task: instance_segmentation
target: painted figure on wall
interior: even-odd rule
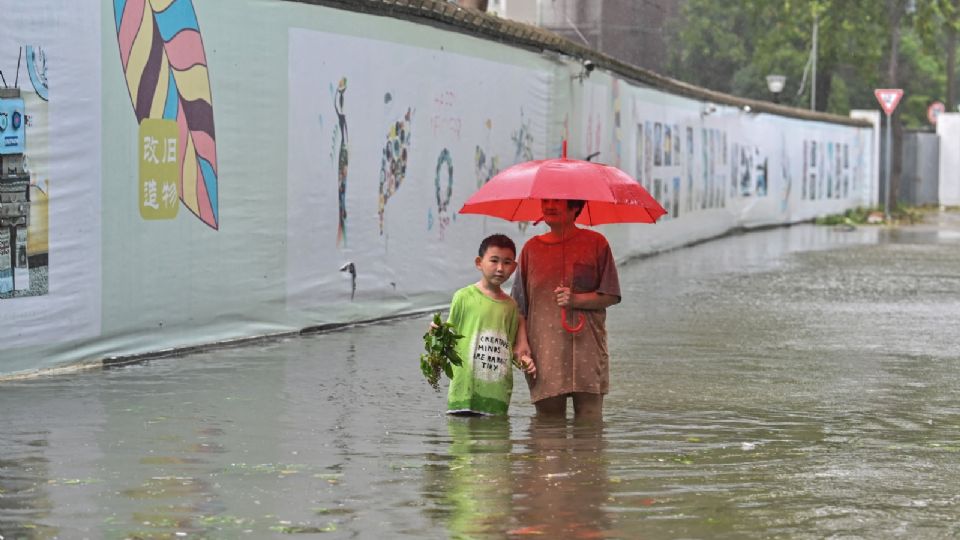
[[[529,119],[525,119],[523,110],[521,108],[520,115],[520,127],[511,134],[511,139],[514,144],[515,153],[514,160],[514,164],[523,162],[533,160],[533,153],[532,148],[534,141],[533,135],[529,123]]]
[[[824,155],[824,162],[826,165],[827,174],[826,179],[826,198],[830,199],[835,198],[835,192],[834,187],[835,183],[834,152],[834,146],[833,142],[826,142],[826,151]]]
[[[33,87],[38,96],[44,101],[48,101],[49,97],[49,89],[47,75],[47,64],[45,51],[40,47],[27,45],[26,50],[26,56],[27,70]]]
[[[654,166],[658,167],[663,165],[663,146],[662,125],[659,121],[654,124]]]
[[[386,142],[382,152],[382,157],[380,173],[378,213],[380,235],[384,236],[384,217],[387,203],[400,187],[405,177],[408,159],[408,151],[411,139],[411,128],[413,109],[408,108],[403,117],[390,125],[386,138]]]
[[[485,150],[480,145],[476,145],[475,152],[474,161],[477,184],[477,188],[481,187],[500,171],[499,162],[499,157],[494,155],[488,156]],[[490,148],[490,132],[492,129],[492,121],[488,118],[484,123],[487,135],[487,148]]]
[[[850,193],[850,175],[849,152],[849,144],[842,144],[843,180],[843,198],[849,197]]]
[[[740,165],[740,196],[749,197],[752,193],[754,165],[753,158],[753,153],[749,147],[745,146],[741,146]]]
[[[450,151],[444,147],[438,157],[435,176],[435,192],[437,208],[437,218],[436,222],[442,239],[446,228],[450,222],[449,205],[452,197],[454,177],[453,161]],[[428,223],[432,224],[432,220]]]
[[[687,155],[684,161],[687,181],[686,198],[686,210],[689,212],[696,208],[694,190],[694,173],[693,169],[694,157],[694,150],[693,146],[694,140],[693,128],[687,125],[686,130],[686,151]]]
[[[785,134],[781,134],[781,176],[783,184],[782,194],[780,208],[781,213],[786,213],[788,209],[790,196],[792,191],[793,177],[793,173],[790,166],[790,158],[788,150],[788,142]]]
[[[499,160],[497,156],[493,156],[489,158],[481,147],[478,144],[475,149],[475,170],[478,188],[486,183],[499,172]]]
[[[754,192],[757,197],[764,197],[767,195],[768,177],[768,161],[767,157],[761,155],[759,147],[754,147],[754,161],[756,169],[754,177],[755,183],[755,187]]]
[[[613,99],[614,121],[614,131],[613,135],[614,149],[614,156],[613,165],[619,169],[621,166],[622,143],[621,112],[621,101],[619,79],[614,79],[612,87]]]
[[[645,185],[644,170],[643,164],[644,156],[644,138],[642,122],[637,122],[635,126],[635,138],[634,142],[635,150],[634,177],[641,186]]]
[[[347,121],[344,111],[345,94],[347,87],[347,81],[345,77],[339,81],[333,97],[335,110],[338,120],[339,151],[338,158],[338,190],[339,212],[337,236],[337,246],[343,246],[346,242],[346,223],[347,219],[346,198],[346,188],[348,172],[349,155]]]

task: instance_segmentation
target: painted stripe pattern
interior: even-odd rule
[[[175,120],[179,126],[178,157],[181,202],[212,229],[219,229],[218,194],[218,171],[212,99],[207,63],[203,42],[192,0],[114,0],[114,13],[121,61],[132,104],[138,122],[148,118]]]

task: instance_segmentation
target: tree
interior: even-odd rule
[[[706,88],[728,93],[734,93],[731,74],[749,63],[752,52],[751,31],[740,7],[726,9],[712,2],[701,0],[690,0],[682,7],[679,22],[679,46],[672,53],[675,77]]]
[[[881,9],[874,0],[829,0],[772,2],[759,0],[735,3],[718,3],[712,0],[687,0],[681,10],[680,45],[673,59],[677,77],[707,88],[758,99],[770,99],[764,80],[765,75],[775,72],[788,76],[783,102],[802,107],[810,102],[809,87],[800,88],[801,83],[812,79],[808,64],[812,42],[812,30],[815,16],[819,25],[816,101],[818,109],[845,114],[851,106],[869,106],[882,55],[885,32]],[[846,95],[857,97],[854,102],[831,100],[835,77],[843,77],[842,87],[851,91]],[[808,78],[804,81],[805,66]]]
[[[956,72],[956,58],[960,28],[960,0],[924,0],[918,3],[915,27],[926,52],[936,58],[941,58],[939,52],[943,51],[942,61],[945,73],[945,87],[944,92],[946,109],[953,111],[957,103]]]

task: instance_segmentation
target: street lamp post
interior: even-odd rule
[[[773,94],[773,103],[779,103],[779,94],[783,91],[785,83],[786,77],[782,75],[772,74],[765,77],[769,91]]]

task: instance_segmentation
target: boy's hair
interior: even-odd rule
[[[516,249],[515,244],[508,236],[501,234],[493,234],[483,240],[480,245],[478,254],[482,259],[489,247],[496,247],[506,249],[510,249],[516,257]]]
[[[585,206],[586,201],[582,200],[567,200],[567,207],[570,209],[576,208],[576,212],[575,217],[579,217],[580,214]]]

